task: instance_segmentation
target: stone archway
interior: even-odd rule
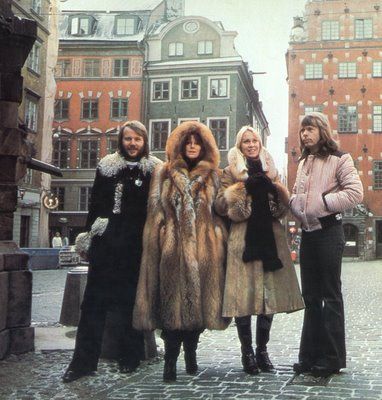
[[[359,255],[359,244],[358,237],[359,232],[358,227],[354,225],[349,223],[347,223],[343,225],[345,237],[346,244],[345,245],[344,256],[347,257],[358,257]]]

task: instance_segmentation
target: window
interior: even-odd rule
[[[211,78],[209,81],[209,86],[210,84],[209,91],[209,98],[227,98],[228,96],[228,78]]]
[[[69,99],[58,99],[55,101],[54,112],[54,116],[55,120],[64,120],[69,118]]]
[[[199,55],[208,54],[212,54],[213,52],[213,50],[212,41],[199,41],[198,44],[198,53]]]
[[[82,211],[88,211],[88,206],[91,199],[91,187],[80,187],[79,200],[79,210]]]
[[[199,80],[197,79],[190,79],[192,80],[184,79],[186,80],[181,80],[181,94],[180,98],[184,100],[189,99],[198,99],[199,97]]]
[[[170,81],[153,81],[152,86],[152,101],[169,101],[171,100],[170,91]]]
[[[32,0],[32,10],[38,14],[41,14],[41,0]]]
[[[116,152],[118,148],[118,140],[115,136],[115,138],[109,138],[108,143],[108,152],[111,154]]]
[[[169,44],[169,56],[182,56],[183,54],[183,43],[179,42],[174,42]]]
[[[96,168],[97,164],[98,152],[98,140],[81,140],[80,143],[80,168]]]
[[[323,21],[322,26],[322,40],[338,40],[339,38],[339,22],[337,21]]]
[[[63,187],[52,187],[51,190],[55,197],[57,197],[59,202],[57,209],[59,211],[63,211],[64,209],[65,192],[65,188]]]
[[[81,17],[72,17],[70,20],[70,34],[72,35],[83,36],[90,35],[93,31],[94,25],[95,27],[95,22],[94,18],[87,16],[83,16]]]
[[[355,22],[355,38],[358,39],[365,39],[372,38],[372,19],[356,19]]]
[[[129,60],[127,59],[117,59],[115,60],[114,61],[114,65],[113,76],[118,77],[127,77],[129,74]]]
[[[40,56],[41,44],[37,42],[35,42],[30,53],[28,57],[27,66],[32,70],[37,73],[41,72],[40,71]]]
[[[37,130],[37,121],[38,105],[38,101],[28,97],[26,98],[25,109],[25,123],[30,130],[34,132],[38,131]]]
[[[305,114],[312,112],[322,112],[323,110],[323,106],[321,105],[312,105],[310,106],[305,106],[304,111]]]
[[[373,188],[376,189],[382,189],[382,161],[380,160],[374,160],[373,163]]]
[[[166,143],[169,133],[170,125],[170,121],[165,121],[161,120],[163,121],[152,121],[151,124],[151,150],[157,151],[161,151],[165,150]]]
[[[28,168],[27,167],[26,173],[22,179],[22,181],[25,185],[26,184],[32,185],[33,181],[33,170]]]
[[[306,64],[305,67],[305,79],[322,79],[323,75],[322,64],[318,63],[313,63],[309,64]]]
[[[65,169],[63,168],[68,168],[69,148],[69,142],[66,140],[55,140],[53,143],[52,161],[54,165],[60,168]]]
[[[382,105],[376,105],[374,106],[373,107],[373,132],[382,132]]]
[[[343,63],[339,63],[338,77],[341,78],[355,78],[357,77],[356,68],[356,63],[354,62],[341,62]]]
[[[221,119],[209,118],[208,121],[209,128],[210,128],[215,138],[219,150],[222,150],[227,149],[227,142],[228,124],[228,120],[227,118]]]
[[[71,77],[72,73],[72,69],[71,60],[69,59],[61,59],[63,60],[58,60],[57,64],[56,73],[58,77]]]
[[[82,107],[81,118],[84,119],[89,119],[89,120],[98,118],[98,100],[96,99],[87,99],[82,101]]]
[[[374,61],[373,64],[373,77],[382,77],[382,61]]]
[[[100,60],[98,59],[85,59],[83,65],[83,75],[86,77],[99,77],[100,75]]]
[[[123,17],[120,16],[116,17],[116,28],[115,33],[118,35],[132,35],[136,33],[136,19],[131,17]]]
[[[111,119],[122,119],[127,118],[128,112],[128,99],[126,98],[118,98],[114,99],[111,99]]]
[[[340,105],[338,107],[338,132],[343,133],[358,133],[357,122],[358,118],[357,114],[357,110],[356,106]]]

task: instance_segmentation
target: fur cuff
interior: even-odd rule
[[[290,198],[290,195],[288,190],[284,185],[279,182],[274,182],[274,184],[276,188],[278,193],[279,201],[286,207],[288,207]]]
[[[237,182],[229,187],[225,190],[224,197],[227,203],[227,207],[228,211],[227,214],[230,219],[235,222],[241,222],[249,218],[251,214],[251,199],[247,193],[243,182]]]
[[[109,220],[108,218],[104,218],[98,217],[92,225],[90,231],[81,233],[76,237],[75,243],[75,247],[76,251],[83,259],[88,260],[88,253],[91,243],[91,239],[95,236],[102,236],[106,230]]]

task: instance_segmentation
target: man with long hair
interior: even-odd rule
[[[303,117],[299,131],[301,155],[296,180],[290,202],[291,210],[294,216],[301,221],[302,235],[300,255],[302,294],[306,305],[300,347],[299,362],[293,365],[295,373],[311,373],[317,377],[328,377],[346,366],[344,311],[341,287],[341,264],[345,242],[342,224],[342,212],[357,205],[363,199],[363,187],[350,154],[340,151],[338,145],[334,139],[327,117],[320,112],[312,112]]]

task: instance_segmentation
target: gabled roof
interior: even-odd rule
[[[68,0],[65,2],[61,2],[60,7],[61,11],[100,11],[98,12],[107,11],[130,11],[151,10],[155,9],[163,0],[96,0]]]

